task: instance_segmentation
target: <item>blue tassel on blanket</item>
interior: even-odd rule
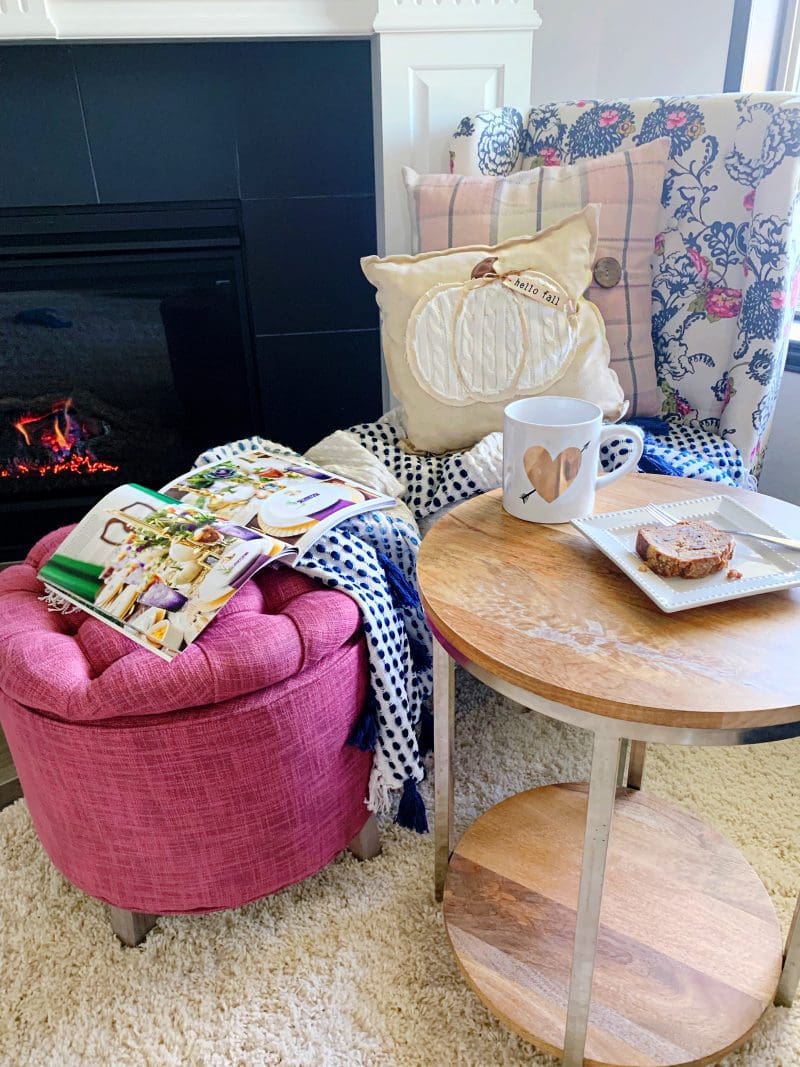
[[[640,460],[638,466],[639,472],[680,477],[681,472],[667,461],[664,457],[653,454],[649,454],[645,451]]]
[[[427,701],[422,708],[419,721],[418,745],[420,754],[423,757],[433,751],[434,745],[434,735],[433,731],[434,723],[433,716]]]
[[[408,640],[413,666],[416,672],[432,668],[432,658],[430,650],[424,642],[408,634]]]
[[[409,581],[398,566],[384,554],[376,552],[377,559],[384,572],[393,602],[398,609],[405,607],[415,610],[419,609],[420,603],[417,591]]]
[[[628,418],[627,422],[638,427],[647,434],[658,436],[662,436],[668,434],[670,429],[669,423],[664,419],[657,417],[646,417],[645,416]]]
[[[675,466],[664,456],[658,453],[658,443],[649,433],[645,432],[644,437],[644,451],[638,465],[639,470],[643,472],[671,476],[681,476],[682,471]]]
[[[401,827],[421,833],[428,833],[428,828],[427,818],[424,804],[413,779],[409,778],[405,781],[395,821]]]
[[[363,709],[348,738],[348,744],[365,752],[374,752],[377,744],[378,736],[377,707],[374,693],[370,690]]]
[[[637,426],[644,431],[644,452],[638,464],[640,472],[671,476],[681,476],[681,471],[672,464],[662,455],[658,455],[659,442],[653,438],[668,434],[670,429],[669,423],[664,419],[653,417],[635,417],[628,420],[632,424]]]

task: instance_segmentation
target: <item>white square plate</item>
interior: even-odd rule
[[[702,579],[664,578],[647,569],[634,549],[638,527],[659,522],[646,508],[640,507],[573,520],[572,525],[589,539],[665,612],[670,613],[695,607],[787,588],[800,584],[800,551],[782,550],[755,540],[738,538],[730,567],[742,574],[739,580],[731,580],[726,577],[728,568]],[[736,529],[779,536],[788,536],[730,497],[722,495],[658,505],[675,519],[696,518],[707,520],[719,529]]]

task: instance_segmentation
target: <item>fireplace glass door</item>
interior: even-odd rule
[[[155,489],[191,464],[198,452],[212,444],[257,432],[259,411],[250,361],[249,331],[242,296],[244,283],[238,250],[174,250],[39,257],[29,255],[0,265],[0,508],[3,512],[0,559],[18,558],[41,532],[77,518],[112,486],[131,480]]]

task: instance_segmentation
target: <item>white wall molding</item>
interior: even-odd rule
[[[0,40],[11,40],[9,41],[51,39],[56,36],[56,29],[48,14],[45,0],[4,0],[0,5]]]
[[[379,211],[379,243],[381,252],[394,253],[410,251],[410,226],[401,172],[404,163],[420,171],[444,171],[448,168],[447,143],[461,116],[510,104],[524,107],[532,97],[533,34],[541,23],[532,0],[378,0],[379,10],[374,24],[377,36],[373,56],[373,76],[376,81],[376,180],[382,205]]]
[[[378,12],[374,22],[374,28],[377,33],[396,32],[423,32],[438,31],[447,33],[484,30],[529,31],[537,29],[542,22],[533,5],[533,0],[378,0]]]
[[[0,0],[0,40],[41,39],[77,40],[137,40],[371,36],[373,32],[427,32],[532,31],[541,23],[531,0]]]

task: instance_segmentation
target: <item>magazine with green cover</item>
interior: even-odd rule
[[[351,516],[396,503],[349,479],[343,478],[299,460],[255,450],[184,473],[157,492],[135,484],[122,485],[108,493],[84,518],[38,572],[50,596],[88,612],[169,661],[193,642],[240,587],[263,567],[277,561],[292,567],[325,531]]]

